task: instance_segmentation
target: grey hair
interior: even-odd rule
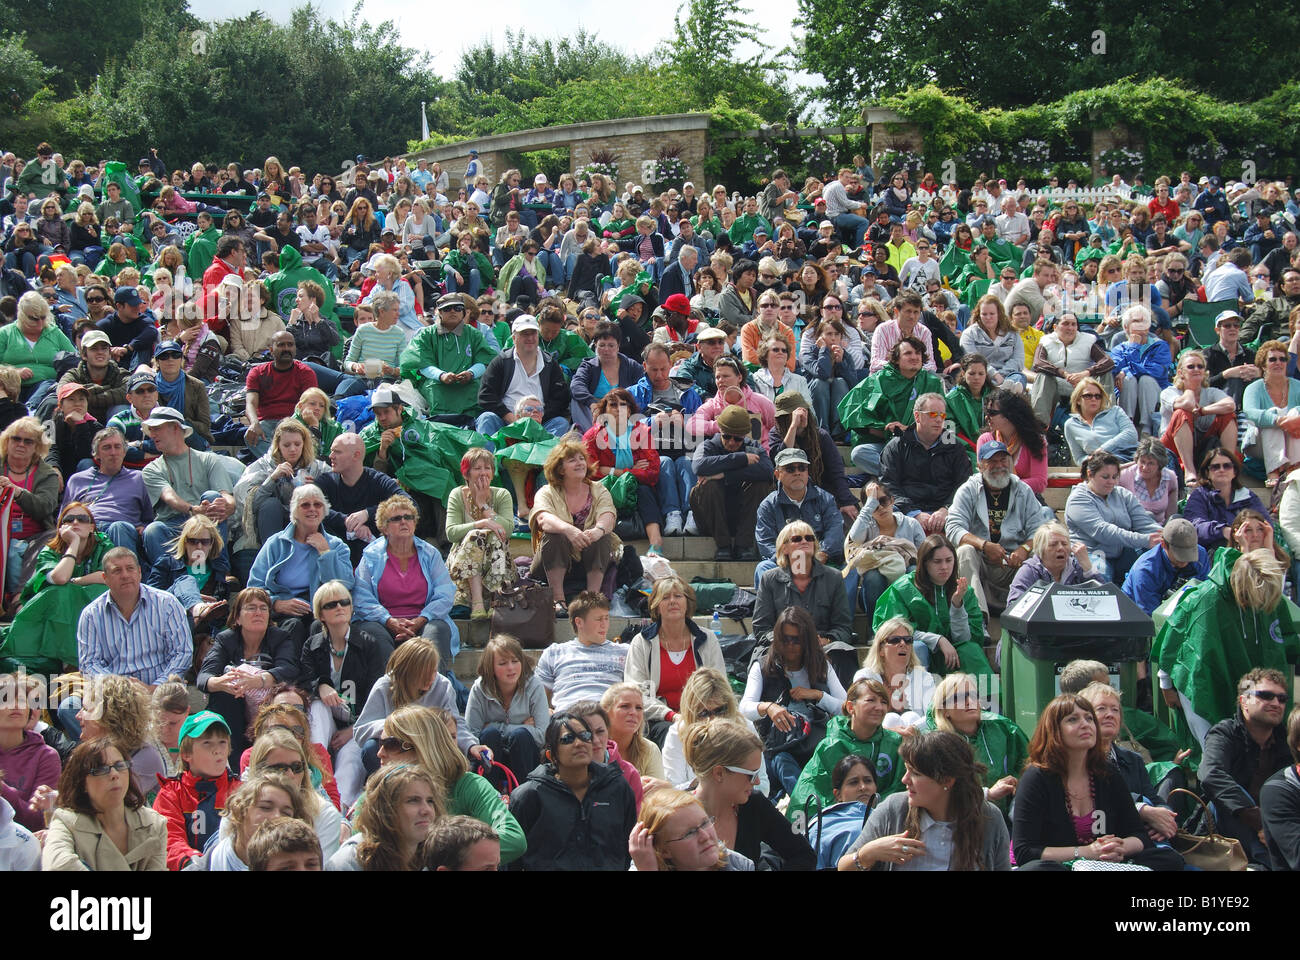
[[[324,508],[327,513],[331,507],[328,499],[319,487],[313,483],[303,485],[295,488],[290,501],[290,518],[296,521],[300,505],[306,499],[318,499],[324,503]]]
[[[1135,462],[1143,457],[1150,457],[1156,461],[1162,469],[1168,465],[1169,459],[1168,450],[1157,438],[1149,436],[1139,440],[1134,456]]]
[[[381,312],[396,307],[400,308],[400,296],[395,292],[381,289],[373,294],[370,300],[371,306],[376,316]]]
[[[1131,324],[1136,321],[1145,323],[1149,326],[1152,320],[1152,312],[1142,304],[1134,303],[1125,309],[1121,316],[1121,320],[1122,328],[1127,332]]]
[[[95,434],[92,440],[92,451],[98,456],[100,444],[105,440],[115,436],[121,439],[125,442],[125,438],[121,431],[114,427],[106,427]]]

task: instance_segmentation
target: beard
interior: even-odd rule
[[[1011,473],[1007,470],[998,470],[990,469],[984,472],[983,476],[985,484],[990,488],[994,490],[1001,490],[1005,489],[1010,485],[1011,479]]]

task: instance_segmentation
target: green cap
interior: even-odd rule
[[[230,729],[226,721],[218,714],[213,711],[205,709],[189,716],[181,725],[178,735],[178,743],[188,737],[198,739],[212,724],[220,724],[229,735]]]

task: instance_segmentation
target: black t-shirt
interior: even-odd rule
[[[1009,503],[1010,486],[1000,490],[995,490],[985,483],[984,490],[989,517],[989,540],[996,543],[1001,540],[1001,528]]]
[[[255,207],[247,216],[247,222],[262,230],[269,232],[275,227],[278,217],[278,212],[270,207],[265,210],[261,210]]]

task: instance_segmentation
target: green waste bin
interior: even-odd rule
[[[1075,659],[1093,659],[1107,664],[1126,708],[1136,705],[1136,665],[1147,658],[1154,631],[1151,619],[1112,583],[1092,583],[1069,586],[1043,583],[1034,585],[1002,614],[1001,687],[1004,714],[1011,717],[1031,738],[1044,707],[1060,693],[1059,671]]]

